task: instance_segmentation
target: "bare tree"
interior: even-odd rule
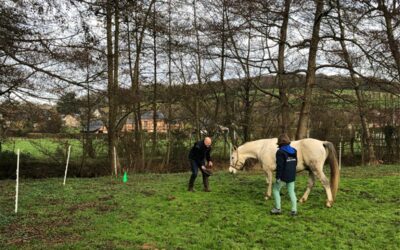
[[[196,42],[195,49],[195,71],[197,79],[197,82],[200,86],[202,83],[202,55],[200,45],[199,28],[198,24],[197,9],[197,0],[193,0],[193,27],[195,34],[195,44]],[[200,109],[200,101],[197,94],[194,97],[195,109],[194,114],[196,133],[197,140],[199,140],[201,136],[200,131],[201,130],[200,125],[200,119],[199,115]]]
[[[324,6],[324,0],[315,0],[315,12],[311,38],[308,59],[308,64],[307,68],[306,79],[301,109],[298,122],[296,135],[296,139],[304,139],[307,135],[308,124],[310,118],[312,91],[315,84],[316,64],[316,59],[318,48],[318,44],[320,40],[320,36],[319,36],[321,20],[325,14],[323,10]]]
[[[291,0],[285,0],[284,5],[284,10],[282,13],[282,23],[280,28],[280,32],[278,54],[278,71],[276,76],[279,87],[279,97],[281,107],[280,116],[280,125],[282,133],[288,133],[288,125],[289,111],[288,88],[285,77],[286,74],[284,60],[285,62],[285,50],[287,39],[287,35],[289,16]]]
[[[167,129],[167,144],[166,153],[163,166],[165,165],[169,165],[170,159],[172,139],[171,136],[172,111],[172,73],[173,75],[172,68],[172,14],[172,10],[171,1],[173,0],[168,0],[168,14],[167,37],[167,47],[168,67],[167,75],[168,77],[168,86],[167,91],[168,95],[167,100],[167,122],[168,120]]]
[[[117,117],[118,107],[116,98],[116,94],[118,90],[118,75],[119,49],[118,45],[119,41],[119,11],[118,0],[108,0],[106,4],[106,21],[107,43],[107,72],[108,82],[107,86],[108,102],[108,158],[110,165],[112,174],[115,167],[114,164],[114,148],[116,147],[117,133],[116,127],[117,123]],[[115,26],[113,34],[113,16],[114,18],[114,24]]]
[[[400,13],[399,9],[400,7],[400,3],[396,0],[392,0],[391,9],[389,7],[385,2],[385,0],[378,0],[378,10],[382,12],[384,18],[387,38],[387,42],[389,46],[391,52],[394,59],[395,65],[397,69],[398,76],[400,76],[400,60],[399,41],[394,37],[396,28],[398,32],[400,19],[399,17]],[[397,81],[400,81],[400,77],[397,76]]]
[[[131,84],[132,95],[134,98],[132,108],[134,116],[134,125],[135,141],[137,146],[137,150],[136,154],[140,160],[138,162],[142,169],[144,170],[145,158],[144,144],[141,121],[141,101],[140,78],[139,80],[141,58],[143,50],[143,46],[146,33],[145,32],[149,27],[150,23],[148,21],[153,6],[156,0],[151,0],[147,7],[143,1],[135,1],[134,3],[130,4],[128,9],[133,9],[133,18],[135,26],[133,30],[130,27],[129,16],[127,19],[127,42],[129,73]],[[133,59],[132,56],[133,51],[132,44],[133,42],[131,37],[133,32],[135,54]]]
[[[364,97],[360,88],[359,79],[357,79],[355,69],[353,65],[353,60],[351,57],[346,44],[346,37],[344,22],[342,19],[342,13],[343,11],[341,5],[340,0],[336,0],[337,16],[337,20],[340,31],[340,37],[339,41],[343,58],[348,68],[353,86],[355,91],[357,103],[358,112],[360,117],[362,127],[363,135],[363,142],[365,141],[366,146],[368,154],[367,158],[368,164],[376,164],[376,160],[375,153],[372,140],[367,118],[367,110],[366,103]],[[348,13],[346,16],[350,16]]]

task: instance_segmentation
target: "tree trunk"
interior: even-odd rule
[[[226,54],[227,40],[228,38],[226,33],[227,31],[226,25],[227,19],[226,15],[228,11],[227,6],[227,0],[222,0],[222,21],[221,28],[222,26],[221,35],[221,53],[220,58],[221,56],[220,69],[220,81],[223,89],[224,97],[225,112],[224,125],[228,128],[230,133],[231,141],[233,141],[233,133],[234,128],[231,124],[236,121],[233,115],[233,109],[234,101],[232,101],[232,96],[229,90],[227,83],[225,81],[226,59]],[[226,141],[227,143],[227,138]]]
[[[143,148],[142,128],[141,119],[141,95],[140,90],[139,73],[140,75],[139,69],[140,57],[143,38],[137,34],[136,41],[136,54],[134,63],[133,74],[133,83],[132,87],[134,94],[136,100],[135,101],[133,107],[134,112],[135,116],[135,140],[137,147],[137,159],[139,159],[138,164],[143,171],[145,165],[144,159]]]
[[[246,80],[244,98],[244,117],[242,125],[243,127],[243,136],[244,142],[247,142],[251,140],[251,134],[250,136],[251,130],[250,126],[251,122],[251,118],[252,108],[250,97],[251,83],[250,84],[251,79],[249,78],[247,79]]]
[[[372,165],[376,164],[376,159],[375,152],[370,132],[366,115],[366,104],[362,95],[358,81],[356,77],[352,61],[348,52],[347,47],[345,41],[345,31],[342,20],[341,15],[341,11],[340,0],[337,0],[338,16],[338,20],[340,31],[340,42],[344,58],[350,73],[352,83],[356,94],[357,102],[357,107],[359,112],[363,133],[363,138],[362,142],[366,144],[362,147],[367,149],[367,159],[368,165]]]
[[[115,99],[114,100],[114,107],[113,109],[115,122],[114,123],[114,141],[115,139],[114,145],[115,149],[113,149],[113,159],[112,161],[114,166],[113,165],[114,169],[113,173],[115,173],[115,169],[119,166],[115,166],[116,162],[117,161],[113,161],[117,158],[116,151],[119,131],[117,126],[118,102],[117,100],[119,91],[119,84],[118,80],[119,76],[119,41],[120,23],[119,16],[120,12],[119,7],[119,0],[114,0],[115,9],[114,20],[115,29],[114,32],[114,56],[113,54],[114,61],[114,65],[113,63],[114,68],[113,77],[114,77],[113,84],[114,93],[113,94]]]
[[[199,116],[199,104],[198,95],[196,95],[194,96],[195,100],[195,118],[196,134],[196,140],[200,140],[201,136],[201,132]]]
[[[393,56],[397,69],[398,73],[398,77],[397,80],[399,80],[400,74],[400,58],[399,45],[394,36],[392,21],[392,16],[387,7],[384,0],[379,0],[378,3],[378,9],[382,11],[385,20],[386,28],[386,32],[388,40],[389,47]],[[393,1],[393,4],[395,4],[395,1]]]
[[[149,165],[151,165],[152,161],[156,154],[157,138],[157,43],[156,22],[156,6],[154,3],[153,8],[153,59],[154,73],[153,98],[152,102],[153,118],[153,123],[152,144],[152,154],[150,158]]]
[[[300,113],[297,129],[296,138],[297,140],[305,138],[307,136],[308,124],[310,118],[312,91],[315,84],[316,66],[316,58],[320,36],[319,38],[320,25],[322,17],[324,2],[324,0],[316,0],[316,7],[312,34],[309,52],[308,61],[308,66],[306,75],[305,90],[304,88],[303,100]]]
[[[168,96],[172,95],[171,94],[172,86],[172,40],[171,31],[172,33],[171,26],[171,0],[169,0],[168,3]],[[170,161],[171,147],[172,144],[171,137],[172,108],[172,104],[171,102],[172,98],[167,98],[168,100],[168,113],[167,122],[168,120],[167,129],[167,146],[165,163],[168,167]]]
[[[202,70],[201,66],[202,60],[200,49],[200,40],[197,22],[197,7],[196,5],[197,1],[193,0],[193,5],[194,21],[193,25],[194,25],[196,40],[196,55],[197,59],[196,66],[196,74],[199,87],[202,83],[202,78],[201,73],[202,75]],[[200,140],[201,136],[200,119],[199,108],[200,110],[199,104],[200,106],[199,99],[198,95],[194,95],[195,101],[195,116],[196,134],[197,140]],[[201,88],[196,88],[199,89]]]
[[[128,52],[130,73],[132,89],[133,95],[135,99],[133,103],[132,108],[134,115],[135,126],[134,127],[135,141],[138,148],[136,152],[139,159],[139,166],[144,170],[145,158],[145,150],[142,130],[141,117],[141,102],[140,98],[141,94],[140,89],[140,84],[139,80],[140,70],[139,66],[141,57],[143,41],[147,27],[147,22],[151,9],[156,0],[152,0],[149,4],[148,8],[145,13],[143,23],[140,24],[142,27],[139,32],[139,29],[135,29],[135,40],[136,50],[135,59],[132,68],[132,65],[130,39],[129,40],[130,35],[128,31]],[[136,25],[139,26],[139,24]]]
[[[107,41],[107,61],[108,93],[108,104],[109,108],[108,117],[108,157],[109,163],[111,170],[111,174],[114,169],[114,162],[113,160],[115,143],[116,143],[115,127],[116,123],[116,100],[115,96],[116,90],[114,79],[114,67],[113,44],[112,24],[113,6],[114,1],[108,0],[106,10],[106,19]]]
[[[247,33],[247,53],[246,57],[242,57],[238,47],[232,35],[230,35],[231,43],[232,43],[233,51],[242,69],[245,74],[244,86],[242,86],[244,91],[243,95],[241,96],[243,104],[243,114],[241,117],[241,125],[243,132],[243,136],[244,142],[251,141],[252,117],[252,106],[253,108],[255,98],[257,94],[257,88],[254,92],[253,98],[251,98],[251,93],[250,91],[253,84],[250,69],[251,66],[250,61],[250,54],[252,46],[251,45],[251,35],[252,31],[250,26]],[[226,22],[228,29],[231,29],[229,21],[227,18]],[[237,144],[237,139],[234,133],[233,140]],[[235,114],[235,105],[233,108],[233,114]]]
[[[91,153],[89,149],[93,149],[92,145],[92,141],[89,135],[90,126],[91,118],[91,106],[90,95],[89,76],[90,78],[89,69],[90,64],[89,61],[90,61],[89,50],[86,51],[87,54],[86,63],[86,76],[87,96],[87,100],[86,98],[87,106],[87,114],[85,127],[87,132],[83,134],[82,139],[83,137],[82,146],[82,157],[79,172],[79,176],[82,176],[82,171],[83,167],[85,164],[87,155],[89,154],[89,157],[92,157]]]
[[[279,87],[279,92],[281,109],[280,114],[280,125],[282,133],[288,133],[288,121],[290,116],[289,113],[288,90],[286,81],[285,76],[285,67],[284,63],[285,55],[285,46],[287,38],[287,31],[291,1],[292,0],[285,0],[285,7],[283,13],[283,18],[282,25],[280,31],[279,49],[278,56],[278,65],[277,80]]]

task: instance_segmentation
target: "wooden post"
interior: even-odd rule
[[[342,137],[341,137],[339,145],[339,171],[341,169],[341,165],[342,151]]]
[[[114,163],[115,175],[117,178],[117,159],[116,148],[114,145]]]
[[[232,164],[232,145],[233,144],[229,143],[229,147],[230,157],[229,155],[230,167]]]

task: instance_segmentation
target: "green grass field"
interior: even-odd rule
[[[77,139],[53,139],[49,138],[39,139],[15,138],[10,138],[5,142],[3,146],[3,150],[15,151],[19,148],[23,154],[28,154],[32,158],[40,160],[48,160],[52,157],[56,157],[57,153],[57,149],[62,150],[66,155],[67,149],[67,145],[71,145],[71,159],[79,159],[82,154],[82,142]],[[94,140],[94,145],[100,155],[106,155],[106,146],[103,141],[99,140]]]
[[[374,167],[348,167],[342,169],[340,189],[334,207],[330,209],[324,207],[325,193],[319,182],[312,191],[307,203],[299,205],[299,215],[293,218],[288,215],[290,203],[284,189],[282,200],[284,212],[282,216],[270,216],[269,211],[273,206],[273,202],[263,200],[265,177],[259,172],[244,172],[234,176],[224,172],[217,172],[211,179],[212,193],[201,192],[201,177],[196,180],[197,193],[188,193],[186,188],[189,173],[175,174],[163,174],[129,175],[128,183],[124,184],[121,180],[108,177],[92,179],[67,179],[67,185],[63,187],[61,178],[33,180],[21,180],[20,192],[19,213],[14,215],[15,180],[0,180],[0,249],[44,249],[48,248],[71,249],[269,249],[397,249],[400,245],[400,165]],[[302,195],[306,182],[306,174],[298,175],[296,190],[298,198]]]
[[[45,138],[41,139],[21,138],[9,138],[3,145],[2,150],[6,151],[6,150],[15,152],[18,148],[21,150],[21,154],[29,155],[31,158],[47,162],[48,161],[54,158],[59,159],[63,157],[59,151],[66,156],[68,147],[67,145],[71,145],[71,161],[79,161],[82,156],[82,141],[75,139],[57,139]],[[213,146],[213,156],[217,158],[222,158],[229,159],[229,145],[226,145],[226,150],[224,155],[224,141],[220,139],[215,142]],[[96,152],[96,156],[100,158],[107,156],[107,146],[104,140],[97,139],[92,142]],[[157,155],[165,154],[167,146],[167,142],[164,138],[158,141],[157,148],[159,152]],[[190,148],[194,141],[191,141],[189,138],[182,143],[182,148],[186,150]],[[152,149],[150,140],[147,140],[146,155],[151,155],[151,151]]]

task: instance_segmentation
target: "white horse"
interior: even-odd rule
[[[309,177],[306,191],[300,200],[300,202],[305,202],[308,198],[310,192],[315,183],[315,176],[320,180],[326,192],[327,197],[326,206],[331,207],[335,199],[339,183],[339,178],[340,172],[335,149],[332,143],[327,141],[322,141],[309,138],[296,141],[292,141],[290,145],[297,150],[298,163],[296,168],[298,172],[305,170],[309,170]],[[271,197],[272,189],[272,179],[273,173],[276,169],[276,153],[278,149],[277,142],[277,138],[265,139],[248,142],[234,149],[231,155],[229,172],[236,173],[236,170],[242,170],[246,159],[252,158],[257,159],[260,163],[267,176],[267,187],[265,195],[265,199],[269,199]],[[331,178],[329,182],[323,171],[323,167],[326,159],[330,160],[329,161],[331,172]]]

